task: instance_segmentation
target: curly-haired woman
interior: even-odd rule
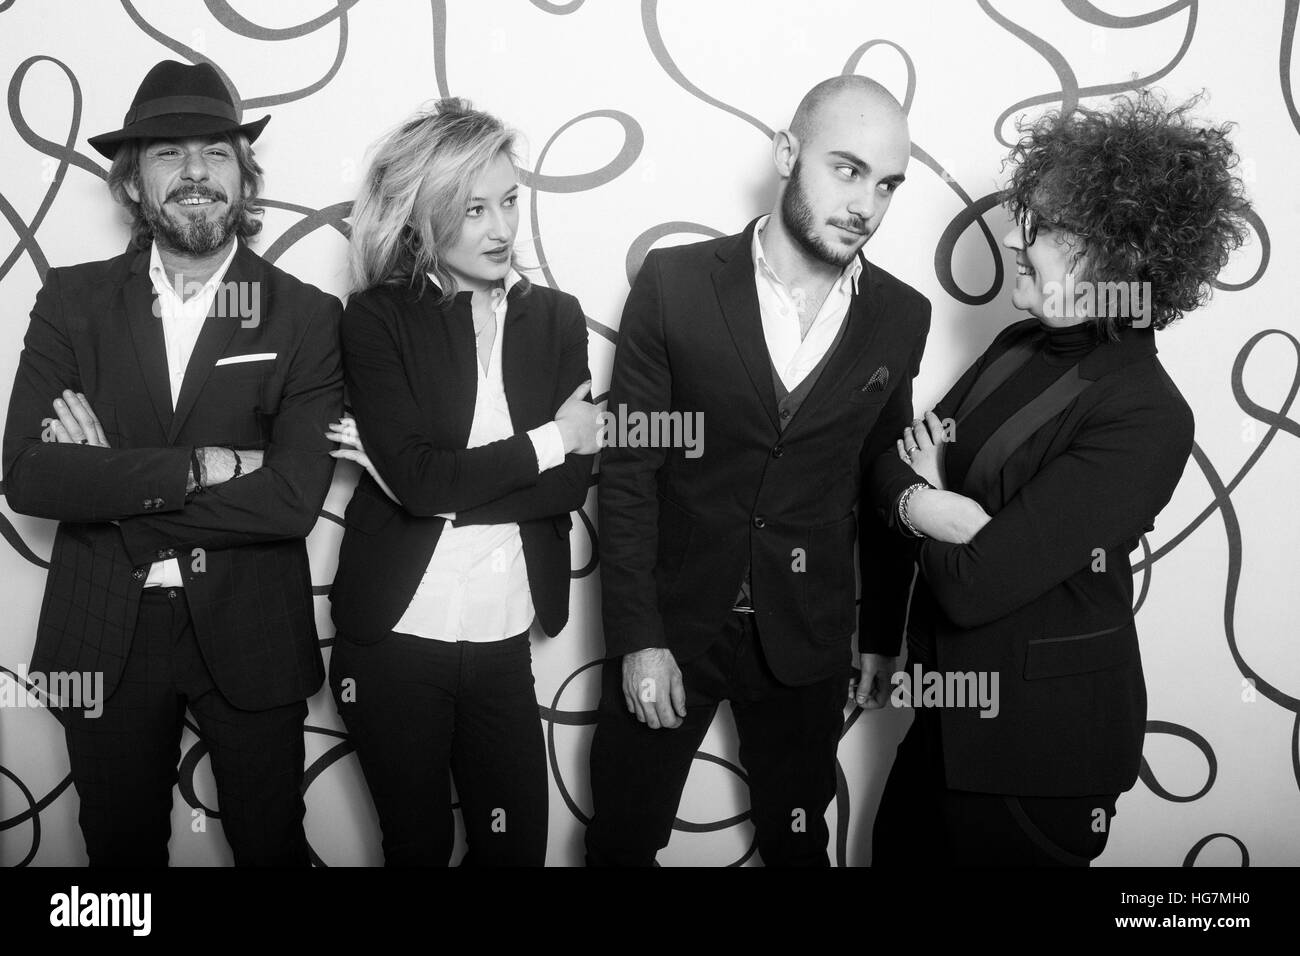
[[[880,707],[887,696],[915,705],[913,724],[900,746],[874,823],[874,864],[1087,865],[1105,846],[1117,797],[1137,780],[1146,723],[1146,695],[1134,621],[1131,552],[1173,494],[1193,446],[1193,414],[1156,356],[1155,334],[1207,299],[1211,282],[1247,234],[1247,212],[1227,127],[1198,125],[1189,114],[1196,100],[1170,108],[1158,94],[1141,90],[1102,109],[1051,113],[1022,129],[1005,202],[1018,223],[1003,241],[1017,256],[1013,304],[1032,316],[1006,327],[925,419],[914,423],[871,471],[872,494],[885,519],[902,534],[915,537],[918,572],[906,630],[911,678],[891,678],[901,635],[878,635],[864,661],[857,702]]]

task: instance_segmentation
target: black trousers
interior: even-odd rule
[[[231,706],[216,687],[201,655],[183,589],[148,588],[143,591],[132,643],[120,682],[97,717],[66,708],[63,715],[73,781],[80,800],[79,820],[92,866],[167,866],[173,789],[178,779],[177,763],[186,705],[196,718],[216,780],[219,819],[238,865],[310,865],[303,823],[305,808],[303,797],[305,700],[255,713]],[[189,838],[191,830],[187,828],[177,838]]]
[[[873,829],[873,867],[1050,866],[1085,867],[1105,849],[1118,794],[1071,797],[1034,797],[953,790],[945,785],[939,711],[934,708],[916,708],[912,725],[900,745],[883,793]]]
[[[597,724],[591,747],[590,769],[594,812],[586,834],[586,860],[592,866],[650,866],[670,838],[676,813],[691,764],[722,699],[730,702],[739,737],[739,758],[749,779],[751,810],[758,852],[767,866],[827,866],[828,829],[824,817],[836,787],[836,753],[843,724],[849,674],[847,655],[843,674],[800,687],[785,686],[772,673],[764,657],[751,614],[732,613],[724,631],[705,654],[681,665],[688,714],[676,729],[650,729],[628,711],[622,694],[622,658],[605,661]]]
[[[330,661],[330,686],[356,751],[379,817],[386,865],[447,866],[454,846],[454,823],[450,784],[454,777],[469,847],[462,866],[508,865],[541,866],[546,861],[548,782],[543,735],[535,693],[528,632],[495,642],[444,642],[393,632],[377,644],[352,645],[340,634]]]

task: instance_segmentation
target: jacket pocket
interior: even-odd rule
[[[1119,666],[1131,660],[1136,646],[1136,636],[1132,620],[1114,627],[1098,631],[1029,641],[1026,651],[1024,677],[1028,680],[1065,676],[1092,672]]]
[[[841,640],[854,629],[856,618],[853,545],[856,538],[857,526],[856,518],[851,514],[836,522],[811,529],[807,536],[807,545],[802,564],[804,615],[817,640],[828,642]]]

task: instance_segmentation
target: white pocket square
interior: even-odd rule
[[[273,352],[268,353],[254,353],[224,357],[215,363],[216,367],[233,364],[260,361],[272,360],[276,358],[279,353]]]

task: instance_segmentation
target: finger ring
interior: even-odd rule
[[[918,450],[919,446],[914,445],[905,449],[909,457]]]

